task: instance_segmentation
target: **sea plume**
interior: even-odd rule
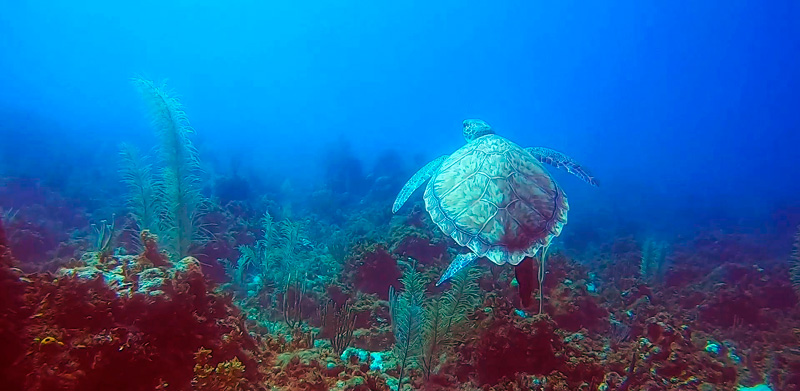
[[[151,166],[148,157],[141,155],[135,146],[125,143],[120,146],[120,166],[119,171],[123,182],[128,188],[127,204],[136,223],[138,231],[147,230],[158,233],[158,205],[154,188],[155,184]]]
[[[204,231],[199,223],[199,219],[202,214],[205,200],[201,193],[200,178],[201,169],[198,154],[189,137],[193,131],[180,101],[169,93],[164,86],[158,87],[151,81],[135,77],[133,82],[139,90],[148,106],[150,118],[155,129],[161,140],[158,150],[161,164],[161,171],[155,182],[159,208],[160,230],[163,242],[174,257],[179,258],[190,255],[190,250],[192,245],[205,239]]]
[[[433,374],[447,349],[456,343],[467,325],[467,317],[480,302],[481,296],[477,281],[481,273],[478,268],[470,268],[459,271],[451,280],[452,286],[440,297],[429,300],[425,307],[424,342],[422,365],[426,378]]]
[[[389,294],[390,311],[395,341],[393,352],[397,361],[398,369],[398,381],[397,390],[402,390],[403,378],[409,367],[417,365],[422,352],[424,315],[425,281],[413,264],[405,264],[406,269],[401,280],[404,290],[398,295],[392,287]]]
[[[666,258],[669,247],[668,243],[651,238],[647,238],[642,246],[642,253],[640,265],[640,276],[644,282],[652,282],[662,276],[666,267]]]
[[[404,290],[399,294],[391,287],[389,291],[390,312],[395,340],[394,353],[398,366],[398,390],[400,390],[406,373],[410,367],[420,367],[427,378],[436,371],[446,352],[462,338],[463,334],[468,328],[468,315],[472,313],[481,301],[481,292],[477,282],[481,273],[479,269],[473,267],[459,271],[451,280],[452,286],[439,297],[426,297],[425,285],[428,282],[413,264],[403,263],[405,269],[401,280]]]

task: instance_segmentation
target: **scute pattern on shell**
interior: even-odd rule
[[[480,256],[485,256],[498,265],[509,263],[516,265],[527,256],[533,256],[559,234],[566,221],[568,203],[564,193],[540,163],[529,153],[509,140],[496,135],[487,135],[472,141],[458,150],[446,160],[426,188],[424,197],[426,206],[434,222],[460,245],[466,246]]]

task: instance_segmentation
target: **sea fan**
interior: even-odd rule
[[[406,265],[406,270],[401,279],[404,289],[398,296],[392,287],[390,291],[390,311],[395,339],[395,343],[393,351],[398,367],[398,390],[402,390],[403,378],[410,366],[417,365],[422,354],[424,313],[423,304],[425,297],[425,281],[421,274],[415,269],[414,265]]]
[[[459,271],[452,279],[452,286],[442,297],[429,301],[426,306],[425,313],[424,335],[425,337],[422,364],[426,378],[431,375],[440,361],[442,355],[446,349],[456,343],[464,330],[468,316],[480,302],[480,290],[477,282],[481,272],[476,267]]]
[[[152,167],[146,156],[140,156],[138,149],[131,144],[121,144],[120,149],[120,167],[119,172],[122,178],[122,182],[127,185],[129,192],[127,202],[137,226],[137,231],[148,230],[158,234],[158,208],[156,196],[154,179],[152,173]]]
[[[798,231],[795,238],[792,255],[790,259],[791,266],[790,271],[790,276],[793,286],[800,297],[800,225]]]
[[[179,257],[189,255],[191,246],[195,243],[205,240],[207,236],[199,223],[199,219],[203,212],[205,200],[200,191],[200,165],[198,154],[188,136],[194,131],[189,125],[188,120],[180,102],[169,94],[163,87],[159,88],[151,81],[137,78],[132,81],[137,86],[148,105],[152,122],[161,139],[159,154],[163,166],[157,184],[161,223],[160,231],[167,246],[174,256]]]

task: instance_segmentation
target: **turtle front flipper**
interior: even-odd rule
[[[549,148],[539,147],[530,147],[524,149],[532,154],[538,161],[555,167],[564,169],[584,181],[593,186],[598,186],[596,179],[583,167],[567,155]]]
[[[436,287],[440,285],[444,282],[449,279],[461,270],[473,262],[481,256],[476,254],[471,252],[472,253],[460,254],[450,263],[448,268],[445,272],[440,278],[436,284]]]
[[[414,192],[414,191],[426,181],[431,178],[448,156],[449,155],[443,155],[428,163],[415,173],[402,188],[395,201],[392,208],[392,213],[396,213]]]

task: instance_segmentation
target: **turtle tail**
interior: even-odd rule
[[[531,306],[532,302],[532,298],[534,275],[534,261],[529,257],[525,257],[522,262],[515,266],[515,274],[517,282],[518,282],[519,294],[523,308]]]

